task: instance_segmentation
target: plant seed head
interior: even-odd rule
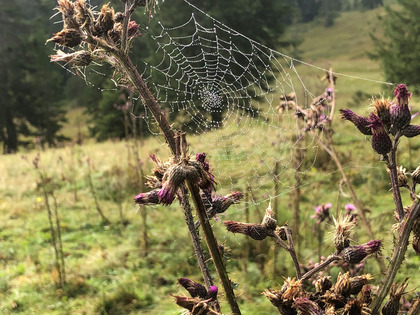
[[[53,34],[55,35],[46,42],[51,41],[58,44],[59,45],[68,47],[72,48],[75,47],[81,43],[82,39],[79,31],[75,29],[65,29],[55,34]]]

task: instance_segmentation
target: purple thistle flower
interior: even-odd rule
[[[329,211],[332,206],[331,202],[326,204],[324,204],[318,205],[315,209],[315,214],[310,217],[313,219],[317,219],[317,224],[319,224],[325,220],[328,219],[330,219],[329,212]]]
[[[211,298],[214,300],[216,300],[218,291],[218,287],[214,285],[213,285],[209,288],[206,299]]]
[[[348,215],[350,212],[355,210],[356,208],[354,205],[349,203],[350,204],[346,204],[345,207],[345,211],[346,209]]]
[[[370,127],[369,126],[370,123],[368,118],[355,114],[354,112],[348,109],[343,109],[345,110],[340,110],[341,115],[342,113],[342,118],[348,120],[354,124],[358,129],[360,132],[366,135],[372,135],[372,131]]]
[[[200,162],[201,163],[204,170],[208,172],[209,172],[209,163],[206,161],[205,160],[207,155],[203,152],[204,153],[197,153],[196,156],[196,161]]]
[[[414,137],[420,134],[420,125],[409,125],[402,130],[402,134],[407,137],[410,138]]]
[[[159,194],[159,189],[155,189],[149,192],[143,193],[138,194],[134,199],[134,201],[135,203],[140,205],[155,204],[159,204],[159,199],[158,192]]]
[[[406,85],[402,84],[397,86],[394,92],[396,99],[396,104],[392,105],[390,110],[392,129],[393,134],[397,131],[401,130],[409,124],[411,120],[411,113],[408,104],[409,98],[411,97],[411,93],[408,92]]]
[[[382,122],[379,117],[372,113],[369,117],[369,127],[371,127],[372,131],[372,148],[379,154],[384,155],[390,152],[392,148],[392,144],[391,140],[382,123]]]
[[[367,243],[357,246],[350,246],[343,249],[341,253],[343,260],[349,263],[356,264],[360,262],[366,257],[370,254],[378,252],[380,249],[382,244],[380,240],[372,240]]]
[[[168,206],[169,205],[174,201],[175,197],[175,192],[173,188],[173,187],[170,186],[165,184],[159,191],[158,194],[159,201],[164,205]]]

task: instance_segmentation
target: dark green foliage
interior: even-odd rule
[[[398,0],[399,7],[396,8],[386,7],[386,15],[381,18],[383,30],[385,38],[384,40],[372,35],[376,47],[376,51],[372,56],[380,59],[385,73],[386,79],[389,81],[398,83],[402,82],[408,85],[412,89],[419,89],[420,85],[420,65],[418,61],[418,53],[420,49],[420,20],[418,14],[420,11],[420,2],[416,0]]]
[[[373,9],[383,5],[383,1],[381,0],[361,0],[361,6],[364,8],[369,9]]]
[[[302,22],[308,22],[313,20],[318,14],[320,7],[320,2],[315,0],[296,0],[298,6],[300,10]]]
[[[51,146],[65,139],[57,134],[64,120],[63,112],[60,101],[62,98],[60,93],[64,77],[64,73],[51,64],[48,59],[49,50],[44,44],[47,37],[45,21],[48,17],[41,15],[45,8],[41,3],[32,3],[26,7],[18,2],[2,1],[0,3],[2,7],[0,14],[0,39],[1,43],[0,50],[0,66],[2,70],[0,76],[1,83],[0,88],[0,140],[3,144],[3,153],[10,153],[15,152],[20,144],[26,143],[19,138],[20,135],[32,137],[37,137],[41,145],[47,144]]]

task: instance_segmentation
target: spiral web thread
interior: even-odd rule
[[[294,174],[296,167],[303,174],[312,169],[316,160],[317,143],[313,133],[308,133],[302,138],[302,124],[296,118],[295,111],[287,108],[279,113],[280,96],[293,93],[297,104],[305,110],[323,90],[312,93],[304,83],[309,80],[299,76],[298,67],[309,67],[316,72],[310,76],[322,76],[326,69],[304,62],[272,49],[249,38],[215,19],[192,4],[187,0],[183,0],[187,9],[193,12],[188,20],[178,26],[165,26],[157,14],[152,18],[160,24],[160,34],[149,34],[157,48],[151,62],[146,62],[142,59],[135,60],[144,79],[162,108],[168,109],[172,118],[176,116],[175,127],[199,138],[190,149],[191,154],[206,152],[217,182],[217,194],[224,194],[235,190],[244,191],[251,187],[250,202],[257,204],[267,204],[274,197],[288,195],[295,187]],[[133,96],[132,115],[144,120],[152,134],[164,144],[163,137],[157,129],[152,116],[143,105],[141,98]],[[102,75],[100,67],[90,67],[76,72],[66,69],[84,78],[87,84],[94,85],[88,79],[90,75]],[[365,80],[380,84],[393,84],[334,72],[335,75]],[[166,2],[160,3],[160,10],[165,10]],[[278,189],[274,190],[274,177],[276,177]],[[297,155],[302,155],[299,161],[296,165]],[[140,107],[144,113],[138,116]]]
[[[298,104],[305,109],[317,95],[312,94],[306,87],[296,68],[294,59],[264,46],[231,29],[195,8],[196,12],[192,13],[188,21],[177,27],[167,27],[160,21],[161,30],[160,34],[152,36],[157,46],[156,55],[160,59],[154,63],[144,63],[142,75],[162,107],[169,108],[170,113],[185,118],[186,123],[175,126],[190,134],[196,134],[200,142],[190,149],[191,153],[206,152],[218,184],[216,189],[222,193],[237,190],[244,192],[249,186],[253,192],[249,201],[257,204],[266,203],[276,194],[274,190],[274,168],[277,163],[278,194],[286,195],[295,188],[293,176],[295,148],[298,143],[301,152],[311,151],[317,146],[312,135],[302,140],[301,133],[302,125],[297,121],[293,110],[284,110],[281,115],[276,107],[280,104],[280,95],[295,94]],[[312,168],[314,157],[311,158],[299,172],[305,172]],[[145,120],[149,123],[151,133],[156,132],[153,127],[151,115],[146,113]],[[219,114],[219,120],[211,119]],[[186,6],[192,6],[189,2],[185,1]],[[165,9],[162,3],[161,10]]]

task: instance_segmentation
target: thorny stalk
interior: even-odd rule
[[[217,242],[212,229],[203,203],[199,193],[198,188],[187,180],[186,182],[196,208],[200,224],[202,227],[206,242],[208,247],[214,264],[219,277],[222,283],[226,296],[228,302],[232,312],[235,315],[241,314],[240,310],[235,297],[232,286],[231,281],[228,276],[224,263],[221,256]]]
[[[404,259],[407,248],[409,237],[412,230],[414,221],[420,214],[420,203],[417,199],[410,208],[408,215],[402,223],[401,232],[400,236],[396,245],[395,245],[393,254],[385,279],[382,284],[375,300],[372,307],[372,315],[379,314],[379,310],[383,301],[387,295],[389,291],[397,273]]]
[[[302,274],[301,280],[306,280],[333,262],[339,260],[340,258],[338,255],[338,253],[333,253],[335,254],[330,255],[325,261],[319,264],[315,267],[303,275]]]
[[[400,136],[401,136],[401,132],[397,132],[395,136],[392,144],[392,148],[389,154],[389,161],[387,161],[387,166],[390,172],[390,176],[393,195],[393,197],[398,214],[400,224],[404,219],[404,213],[401,195],[398,183],[397,167],[396,154],[397,149]]]
[[[149,109],[162,132],[173,154],[176,154],[175,134],[172,129],[165,115],[140,74],[132,62],[129,56],[126,47],[127,39],[123,38],[121,49],[110,45],[101,39],[88,34],[85,38],[86,42],[101,48],[113,56],[122,70],[122,74],[130,80],[135,89],[143,99],[146,107]],[[206,240],[213,258],[213,260],[224,287],[228,301],[234,314],[240,314],[239,308],[224,266],[217,248],[217,244],[210,225],[208,221],[204,219],[205,209],[200,198],[197,199],[192,190],[198,188],[188,185],[190,191],[198,214],[201,219],[200,222],[203,228]],[[132,12],[133,12],[137,2],[135,2],[131,6],[131,1],[127,0],[125,6],[124,21],[129,21]],[[196,255],[199,256],[203,255],[198,248],[195,247]],[[187,198],[183,198],[184,205],[188,202]],[[209,278],[204,273],[203,278]],[[216,252],[213,244],[216,244]],[[184,210],[189,211],[188,207]]]

